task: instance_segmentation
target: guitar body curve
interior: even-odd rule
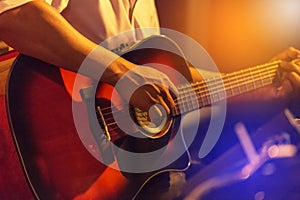
[[[26,56],[19,56],[10,74],[8,88],[8,111],[12,129],[20,154],[26,172],[30,182],[39,198],[53,199],[60,195],[60,191],[64,191],[63,198],[70,198],[74,195],[85,191],[105,168],[89,154],[82,144],[76,132],[72,118],[72,100],[65,91],[63,83],[58,69],[45,63]],[[78,182],[79,179],[86,180],[84,184]],[[86,171],[91,172],[86,176]],[[71,182],[77,182],[76,185]]]
[[[75,197],[88,191],[95,186],[99,192],[104,187],[98,184],[100,175],[107,171],[107,167],[93,157],[82,143],[75,127],[72,114],[72,99],[66,91],[59,69],[51,65],[24,55],[20,55],[17,59],[10,73],[7,90],[7,101],[8,115],[12,131],[22,164],[30,186],[37,199],[70,199]],[[165,53],[159,52],[155,54],[155,49],[146,49],[146,51],[139,51],[136,53],[128,53],[124,55],[125,58],[139,64],[158,62]],[[162,64],[170,66],[174,65],[176,70],[183,69],[183,73],[188,80],[192,81],[188,70],[183,61],[175,62],[171,58]],[[116,186],[120,180],[124,182],[126,188],[130,188],[131,181],[125,180],[123,175],[115,170],[114,175],[115,179],[109,181],[116,182]],[[115,194],[115,197],[110,196],[110,199],[117,199],[124,191],[120,192],[116,189],[115,191],[105,191],[108,195]],[[131,199],[140,186],[134,186],[133,192],[124,196],[128,195],[128,199]],[[186,168],[189,164],[189,159],[185,154],[185,163],[179,168]],[[101,90],[110,90],[110,86],[103,84],[98,88]],[[166,143],[173,133],[168,133],[162,140]],[[86,112],[83,102],[74,102],[77,104],[81,104],[82,112]],[[173,128],[175,129],[180,120],[175,120]],[[111,101],[103,96],[103,101]],[[145,178],[146,183],[149,177]]]

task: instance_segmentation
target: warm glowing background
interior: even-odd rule
[[[282,51],[290,46],[300,48],[300,0],[156,0],[162,27],[170,28],[186,34],[198,41],[210,54],[218,66],[221,71],[231,71],[265,62],[278,52]]]

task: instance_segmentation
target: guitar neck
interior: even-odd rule
[[[245,93],[271,84],[278,73],[278,68],[281,61],[275,61],[261,65],[259,65],[238,71],[224,74],[197,82],[189,84],[182,85],[178,88],[179,92],[179,97],[175,100],[176,106],[174,111],[174,115],[178,115],[182,113],[186,113],[218,102],[225,99]],[[300,58],[293,61],[296,62],[300,62]]]

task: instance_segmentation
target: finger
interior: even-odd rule
[[[157,92],[159,92],[159,90],[154,88],[150,88],[152,87],[148,85],[144,85],[136,90],[132,95],[130,98],[130,104],[140,109],[145,112],[148,112],[150,108],[153,104],[159,103],[159,100],[156,98],[154,97],[157,97]]]
[[[172,110],[175,108],[175,105],[176,107],[173,96],[171,94],[170,90],[168,88],[164,87],[157,86],[161,88],[161,95],[163,99],[163,100],[171,111]]]
[[[300,75],[300,68],[299,64],[298,64],[294,62],[282,62],[280,65],[281,68],[287,71],[291,71],[295,72]]]
[[[170,114],[172,109],[176,106],[173,99],[170,93],[166,87],[162,87],[158,85],[152,84],[147,84],[137,89],[132,96],[130,100],[131,105],[134,105],[140,109],[145,112],[148,112],[152,105],[159,104],[165,109],[166,114]]]
[[[168,105],[165,101],[163,97],[164,96],[164,91],[159,87],[153,84],[147,84],[137,89],[132,96],[130,101],[131,105],[134,105],[140,109],[145,112],[149,112],[149,110],[153,105],[158,104],[162,105],[168,114],[170,113],[170,109]]]
[[[169,94],[170,92],[174,95],[172,96],[176,96],[175,97],[179,95],[179,92],[176,86],[170,81],[168,86],[169,90],[168,88]]]
[[[300,56],[300,50],[297,49],[293,47],[291,47],[286,51],[288,51],[287,56],[292,59],[294,59]]]
[[[294,91],[295,89],[298,93],[300,89],[300,75],[294,72],[291,72],[287,74],[286,77],[292,84],[292,85],[294,89]]]
[[[152,98],[152,102],[155,103],[161,104],[166,110],[166,111],[169,115],[172,109],[173,110],[175,106],[175,103],[171,94],[167,87],[166,87],[159,85],[152,85],[153,89],[154,90],[149,90],[151,98]]]
[[[162,106],[165,110],[167,114],[170,114],[170,110],[172,110],[170,108],[162,96],[160,96],[150,95],[149,98],[151,102],[152,102],[150,107],[156,104],[158,104]]]
[[[283,52],[277,55],[271,59],[271,61],[280,60],[287,61],[287,62],[291,61],[296,58],[300,55],[300,51],[299,50],[294,48],[295,47],[291,47],[289,48]]]

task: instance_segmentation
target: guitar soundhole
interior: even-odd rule
[[[145,136],[153,139],[163,137],[169,130],[172,124],[172,118],[168,115],[164,114],[164,112],[161,108],[157,107],[155,108],[156,112],[153,113],[153,114],[146,112],[143,111],[138,108],[135,107],[133,108],[134,112],[134,116],[135,120],[139,126],[143,135],[145,135]]]

